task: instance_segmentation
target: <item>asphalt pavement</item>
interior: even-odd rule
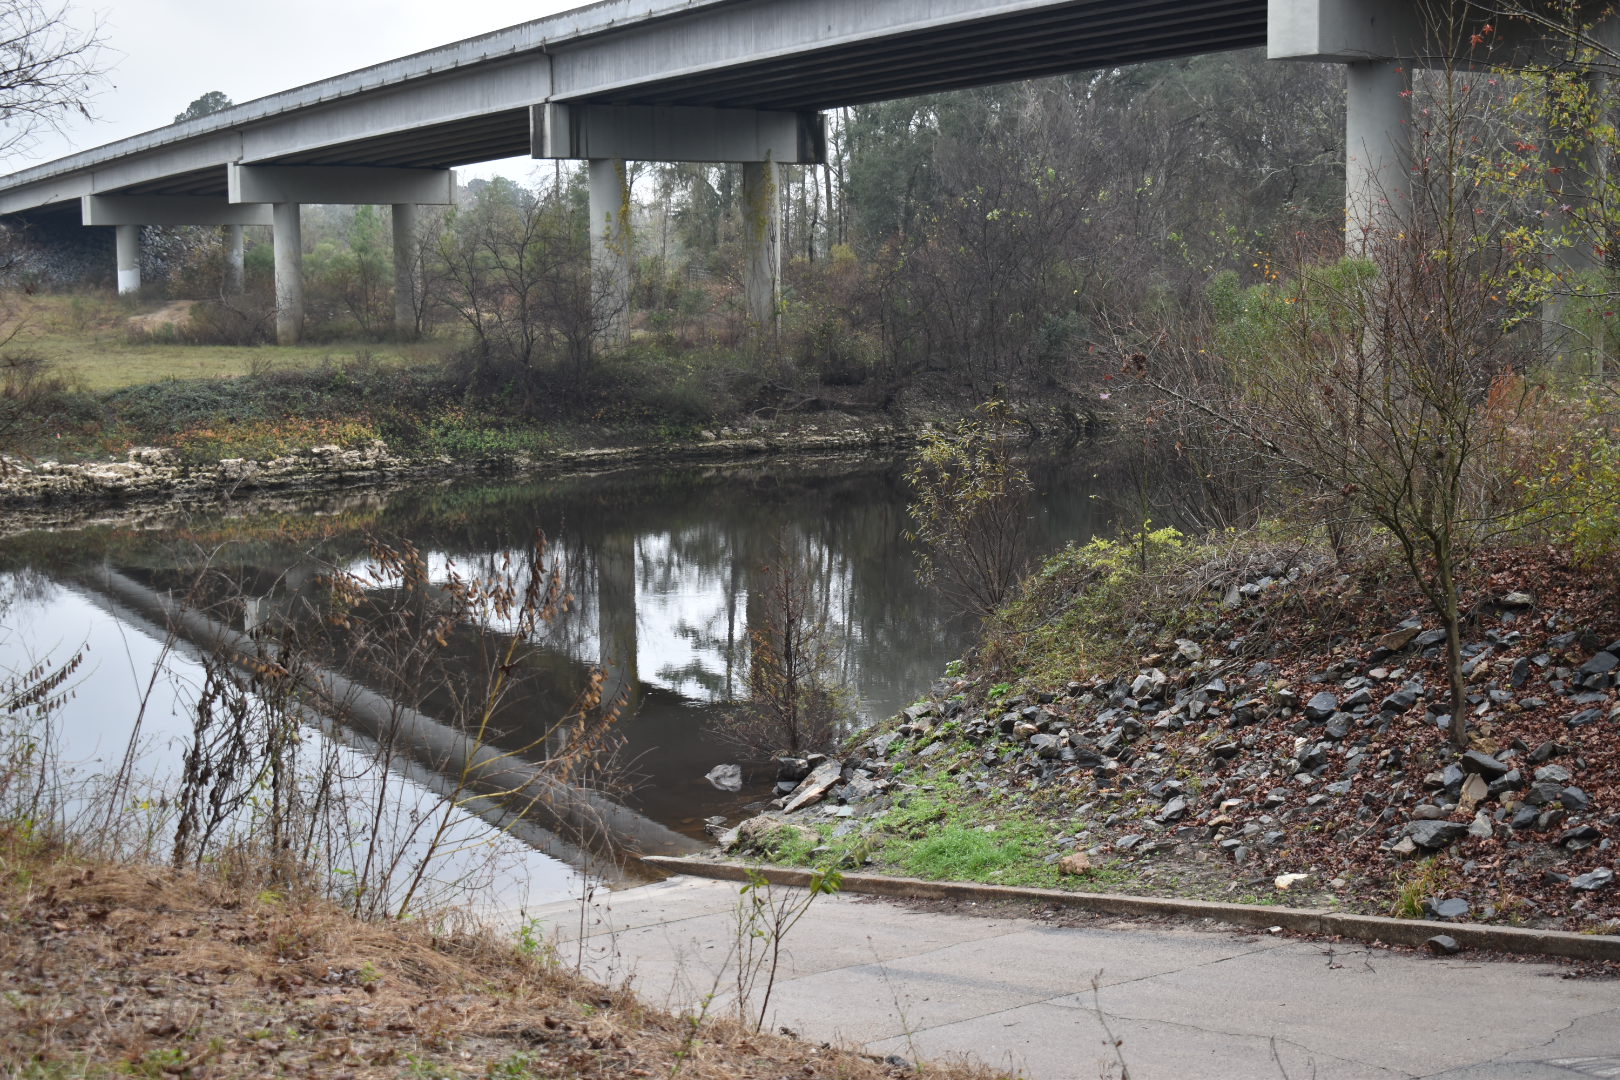
[[[1565,1080],[1620,1076],[1620,980],[1572,977],[1569,965],[1427,954],[1302,939],[1256,931],[1096,918],[1062,928],[1036,918],[992,917],[912,909],[892,902],[838,895],[817,897],[784,941],[767,1019],[802,1036],[923,1062],[964,1055],[1030,1080],[1119,1077],[1124,1064],[1132,1080],[1243,1080],[1254,1078],[1481,1080]],[[665,882],[525,912],[552,937],[562,958],[609,985],[629,984],[648,1002],[682,1011],[735,1009],[739,885],[679,876]],[[790,902],[803,891],[777,886],[774,895]]]

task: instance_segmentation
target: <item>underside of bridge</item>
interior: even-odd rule
[[[277,94],[0,178],[0,216],[82,215],[82,223],[117,226],[121,290],[138,288],[138,230],[141,225],[214,224],[237,230],[273,216],[277,237],[278,326],[283,340],[295,340],[302,320],[297,208],[302,202],[393,204],[397,225],[413,220],[415,204],[446,202],[452,167],[523,155],[591,160],[593,256],[607,296],[626,295],[633,245],[624,216],[623,160],[735,162],[760,206],[748,279],[750,310],[764,322],[776,306],[779,253],[769,205],[777,196],[776,165],[820,162],[820,112],[839,106],[1263,45],[1274,59],[1337,61],[1348,66],[1347,208],[1352,229],[1365,232],[1399,200],[1408,132],[1406,96],[1411,59],[1444,52],[1471,0],[1445,0],[1433,6],[1453,23],[1442,32],[1423,20],[1430,6],[1394,0],[602,0],[597,4]]]

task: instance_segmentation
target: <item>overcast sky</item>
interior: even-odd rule
[[[124,0],[93,7],[95,0],[75,0],[68,17],[81,27],[100,22],[107,47],[108,85],[90,105],[97,121],[67,118],[62,135],[46,132],[29,152],[13,156],[0,169],[8,172],[169,124],[195,98],[216,89],[237,103],[581,5],[583,0],[477,0],[460,3],[428,0]],[[533,164],[522,160],[503,164],[500,171],[525,178]],[[488,176],[492,170],[480,167],[468,172]]]

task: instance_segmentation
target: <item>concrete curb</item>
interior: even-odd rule
[[[1286,907],[933,881],[871,874],[843,874],[844,892],[908,899],[1037,902],[1105,914],[1211,920],[1246,927],[1280,927],[1291,932],[1405,946],[1418,946],[1437,934],[1449,935],[1465,948],[1592,961],[1620,962],[1620,936],[1395,918]],[[640,861],[665,872],[743,882],[751,872],[761,874],[774,884],[806,886],[811,872],[781,867],[753,866],[674,857],[646,856]]]

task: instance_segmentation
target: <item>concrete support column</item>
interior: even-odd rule
[[[273,204],[273,233],[275,278],[277,343],[283,345],[292,345],[300,342],[303,326],[303,297],[300,204],[295,202]]]
[[[781,263],[780,240],[780,167],[772,161],[743,163],[743,189],[745,265],[745,296],[751,321],[760,331],[774,335],[779,328],[779,300]]]
[[[1400,60],[1347,63],[1346,132],[1346,251],[1352,255],[1365,255],[1380,234],[1390,234],[1410,210],[1412,189],[1411,170],[1412,141],[1409,66]]]
[[[634,253],[630,219],[630,194],[624,160],[618,159],[591,159],[588,164],[593,294],[596,302],[600,341],[608,347],[628,343],[630,324],[631,259]]]
[[[1554,250],[1548,261],[1556,279],[1554,290],[1542,303],[1542,345],[1546,359],[1566,369],[1600,374],[1605,363],[1606,341],[1593,337],[1592,330],[1601,336],[1602,330],[1596,326],[1577,328],[1571,325],[1571,298],[1608,291],[1606,283],[1594,280],[1606,262],[1597,250],[1600,240],[1591,231],[1593,205],[1603,200],[1607,180],[1604,155],[1598,152],[1598,140],[1587,135],[1602,118],[1594,112],[1570,117],[1569,130],[1544,132],[1548,203],[1554,208],[1569,207],[1568,217],[1574,221],[1564,246]],[[1588,102],[1602,102],[1608,91],[1606,76],[1588,74]],[[1557,150],[1558,139],[1574,135],[1574,149]]]
[[[140,225],[117,225],[115,231],[116,245],[117,291],[119,295],[138,293],[141,286],[140,265]]]
[[[245,250],[243,225],[224,225],[223,234],[225,250],[225,275],[224,286],[226,294],[234,296],[242,294],[245,287]]]
[[[397,203],[392,205],[395,335],[402,340],[414,338],[417,333],[417,262],[418,206],[413,203]]]

